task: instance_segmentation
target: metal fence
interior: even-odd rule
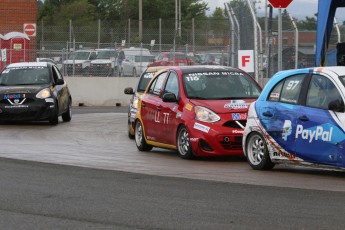
[[[258,73],[251,73],[258,79],[271,77],[278,69],[277,26],[273,26],[269,32],[265,20],[258,20],[259,24],[254,26],[253,19],[246,9],[234,8],[232,16],[223,20],[208,19],[204,20],[181,20],[181,28],[175,30],[175,20],[146,20],[142,22],[143,27],[141,37],[139,37],[139,21],[130,19],[123,21],[103,21],[99,20],[82,24],[71,21],[62,26],[50,25],[43,21],[37,22],[37,28],[35,49],[29,51],[31,58],[51,58],[60,63],[67,59],[68,55],[74,50],[90,48],[94,49],[101,48],[134,47],[142,47],[150,49],[154,55],[164,51],[178,51],[203,54],[211,52],[223,53],[227,59],[226,64],[238,67],[237,50],[256,50]],[[283,43],[282,58],[283,68],[294,68],[293,64],[288,66],[291,57],[298,53],[298,64],[304,57],[310,67],[314,64],[315,40],[303,41],[305,37],[316,37],[316,28],[309,31],[299,31],[294,28],[291,20],[284,18],[283,23]],[[255,36],[254,29],[258,25],[260,29]],[[271,53],[267,52],[270,43]],[[236,23],[232,24],[230,19],[233,19]],[[278,24],[273,21],[273,25]]]

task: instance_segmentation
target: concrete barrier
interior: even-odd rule
[[[138,77],[134,78],[135,77],[64,77],[67,83],[72,95],[73,102],[72,106],[78,106],[82,105],[87,106],[128,106],[130,102],[131,95],[124,94],[124,88],[129,87],[135,87],[139,79]]]

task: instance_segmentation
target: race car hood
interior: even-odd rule
[[[193,99],[189,101],[196,106],[202,106],[207,108],[219,114],[233,112],[247,112],[249,108],[249,105],[257,99],[244,99],[224,100],[197,100]]]
[[[21,86],[23,85],[17,86],[6,86],[0,87],[0,93],[1,95],[8,94],[26,94],[37,93],[42,89],[51,87],[48,85],[50,84],[47,84],[43,85],[29,85]]]

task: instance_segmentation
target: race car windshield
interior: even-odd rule
[[[49,77],[49,69],[46,67],[19,67],[17,68],[10,68],[6,69],[1,73],[0,78],[0,85],[4,85],[8,86],[15,85],[36,85],[47,84],[50,82]]]
[[[151,79],[152,79],[155,73],[156,72],[148,72],[144,73],[140,79],[138,87],[137,92],[144,92]]]
[[[188,98],[211,100],[216,100],[246,98],[256,98],[260,95],[261,89],[250,76],[242,72],[228,71],[223,71],[219,72],[215,71],[210,71],[208,72],[190,73],[184,74],[183,78],[183,82],[186,94]]]

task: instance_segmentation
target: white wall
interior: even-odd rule
[[[129,87],[135,87],[139,79],[138,77],[134,78],[135,77],[63,77],[67,83],[71,93],[73,102],[72,106],[78,106],[81,102],[86,106],[116,106],[117,103],[119,103],[123,106],[128,106],[130,101],[131,95],[124,94],[124,88]]]

